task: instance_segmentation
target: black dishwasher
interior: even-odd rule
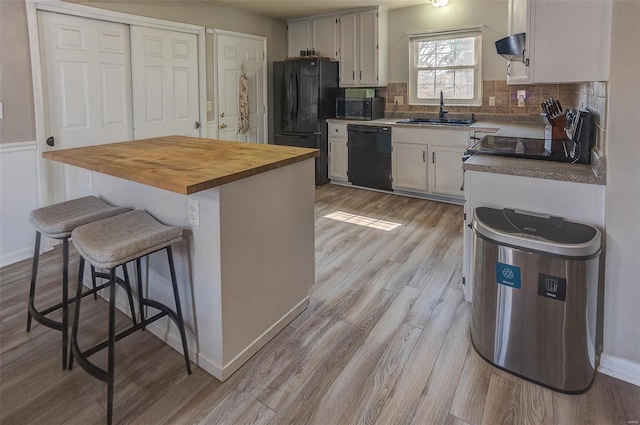
[[[385,126],[362,125],[348,124],[348,180],[354,185],[383,190],[392,191],[391,166],[391,127]]]

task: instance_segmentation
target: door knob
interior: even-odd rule
[[[221,118],[225,117],[225,113],[224,112],[220,114],[220,117],[223,117]]]
[[[227,125],[223,123],[224,124],[220,124],[219,128],[222,129],[226,128],[227,126]]]
[[[46,143],[47,145],[52,147],[53,145],[54,147],[54,138],[53,136],[46,138]]]
[[[200,123],[199,122],[195,122],[194,124],[194,128],[197,129],[201,128],[200,127]]]

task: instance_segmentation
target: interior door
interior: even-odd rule
[[[53,139],[53,149],[62,149],[129,140],[133,139],[131,91],[131,72],[129,42],[129,26],[121,24],[49,12],[38,12],[46,120],[49,134]],[[47,160],[47,168],[51,203],[59,202],[79,196],[80,169]]]
[[[219,120],[219,138],[226,140],[236,140],[245,142],[266,143],[265,135],[266,121],[266,101],[264,93],[265,65],[266,52],[264,46],[264,40],[249,36],[218,33],[216,46],[217,70],[217,92]],[[249,122],[249,130],[246,134],[239,133],[240,89],[240,79],[243,66],[248,82]]]
[[[192,34],[138,26],[131,26],[131,43],[132,63],[134,135],[136,139],[170,135],[200,136],[199,109],[199,97],[197,36]]]

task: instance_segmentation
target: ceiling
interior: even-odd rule
[[[259,14],[277,18],[286,19],[342,11],[361,7],[382,5],[390,9],[401,8],[425,3],[429,0],[203,0],[209,3],[218,3],[249,10]]]

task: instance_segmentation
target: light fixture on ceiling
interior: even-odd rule
[[[430,0],[431,4],[435,7],[439,7],[438,8],[446,6],[448,4],[449,0]]]

